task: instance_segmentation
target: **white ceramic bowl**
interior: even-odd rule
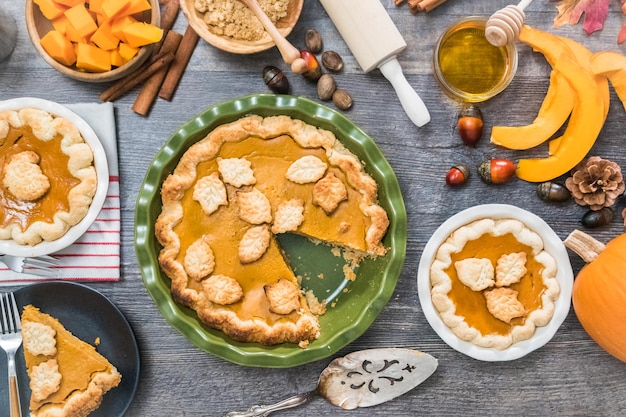
[[[478,360],[487,361],[507,361],[520,358],[541,347],[550,341],[569,313],[571,302],[573,279],[573,272],[567,251],[561,240],[545,221],[530,212],[511,205],[501,204],[486,204],[472,207],[458,213],[447,220],[437,229],[425,247],[419,264],[417,276],[419,300],[423,311],[430,325],[441,338],[451,347],[459,352]],[[442,320],[434,306],[431,299],[430,266],[440,245],[448,238],[451,233],[460,227],[482,218],[507,218],[519,220],[539,235],[544,243],[545,250],[553,256],[557,263],[557,279],[560,286],[560,295],[556,301],[554,315],[546,326],[538,327],[530,339],[518,342],[503,350],[492,348],[484,348],[458,338],[453,332]]]
[[[36,108],[67,119],[76,125],[88,145],[92,148],[94,155],[94,163],[98,180],[97,188],[89,210],[85,217],[77,224],[69,229],[62,237],[53,241],[45,241],[33,246],[20,245],[12,240],[0,240],[0,253],[16,256],[32,257],[50,254],[54,253],[69,246],[84,234],[95,220],[102,208],[108,191],[109,175],[106,154],[101,142],[91,127],[78,115],[61,104],[46,100],[26,97],[0,101],[0,111],[9,110],[16,110],[24,108]]]

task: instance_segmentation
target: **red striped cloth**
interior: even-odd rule
[[[80,281],[116,281],[120,279],[120,193],[116,133],[113,103],[85,103],[65,105],[83,118],[92,128],[101,141],[106,153],[110,177],[109,190],[102,210],[86,233],[73,244],[63,250],[52,255],[59,260],[58,277],[54,279]],[[0,265],[0,285],[12,285],[51,280],[30,274],[18,274],[9,270],[4,265]]]

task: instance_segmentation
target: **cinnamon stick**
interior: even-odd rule
[[[445,2],[447,0],[408,0],[408,2],[411,13],[415,14],[423,11],[428,12],[432,10]]]
[[[165,0],[167,1],[160,3],[165,6],[161,13],[161,22],[160,26],[165,33],[171,30],[177,18],[180,9],[180,5],[178,0]],[[165,40],[166,36],[163,36],[161,40],[157,43],[153,51],[153,56],[157,54],[160,50]]]
[[[159,92],[159,97],[164,99],[170,101],[178,85],[183,73],[186,68],[197,43],[199,38],[196,32],[188,25],[176,53],[175,59],[168,70]]]
[[[129,92],[130,90],[144,81],[164,66],[172,62],[175,55],[172,51],[166,53],[158,54],[150,63],[147,67],[141,67],[141,71],[135,72],[129,76],[122,79],[100,94],[99,98],[103,101],[114,101]]]
[[[160,68],[147,79],[143,85],[132,107],[132,110],[141,115],[145,116],[149,111],[156,98],[160,88],[170,67],[176,58],[177,51],[181,42],[183,35],[171,30],[169,30],[166,35],[160,52],[170,52],[174,53],[174,60],[173,60]]]

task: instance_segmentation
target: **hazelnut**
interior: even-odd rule
[[[322,65],[328,70],[332,72],[340,72],[343,68],[343,60],[341,56],[335,51],[330,50],[326,51],[322,55]]]
[[[323,74],[319,79],[317,83],[317,87],[318,97],[322,100],[326,101],[332,99],[333,95],[337,88],[336,82],[334,78],[331,74]]]
[[[305,34],[305,44],[307,49],[313,53],[316,54],[320,53],[323,49],[323,40],[320,34],[317,30],[313,29],[308,29]]]
[[[332,96],[332,100],[335,106],[341,110],[345,110],[350,109],[353,103],[352,99],[350,95],[346,90],[340,89],[336,89]]]

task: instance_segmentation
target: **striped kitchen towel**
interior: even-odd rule
[[[59,274],[55,279],[61,280],[84,281],[116,281],[120,279],[120,215],[119,172],[115,120],[113,103],[87,103],[71,104],[65,105],[84,119],[92,128],[100,140],[106,152],[109,171],[109,188],[103,208],[90,228],[75,243],[52,255],[59,260],[59,266],[55,268]],[[30,274],[18,274],[9,270],[4,265],[0,265],[0,285],[17,285],[48,280],[51,278],[43,278]]]

